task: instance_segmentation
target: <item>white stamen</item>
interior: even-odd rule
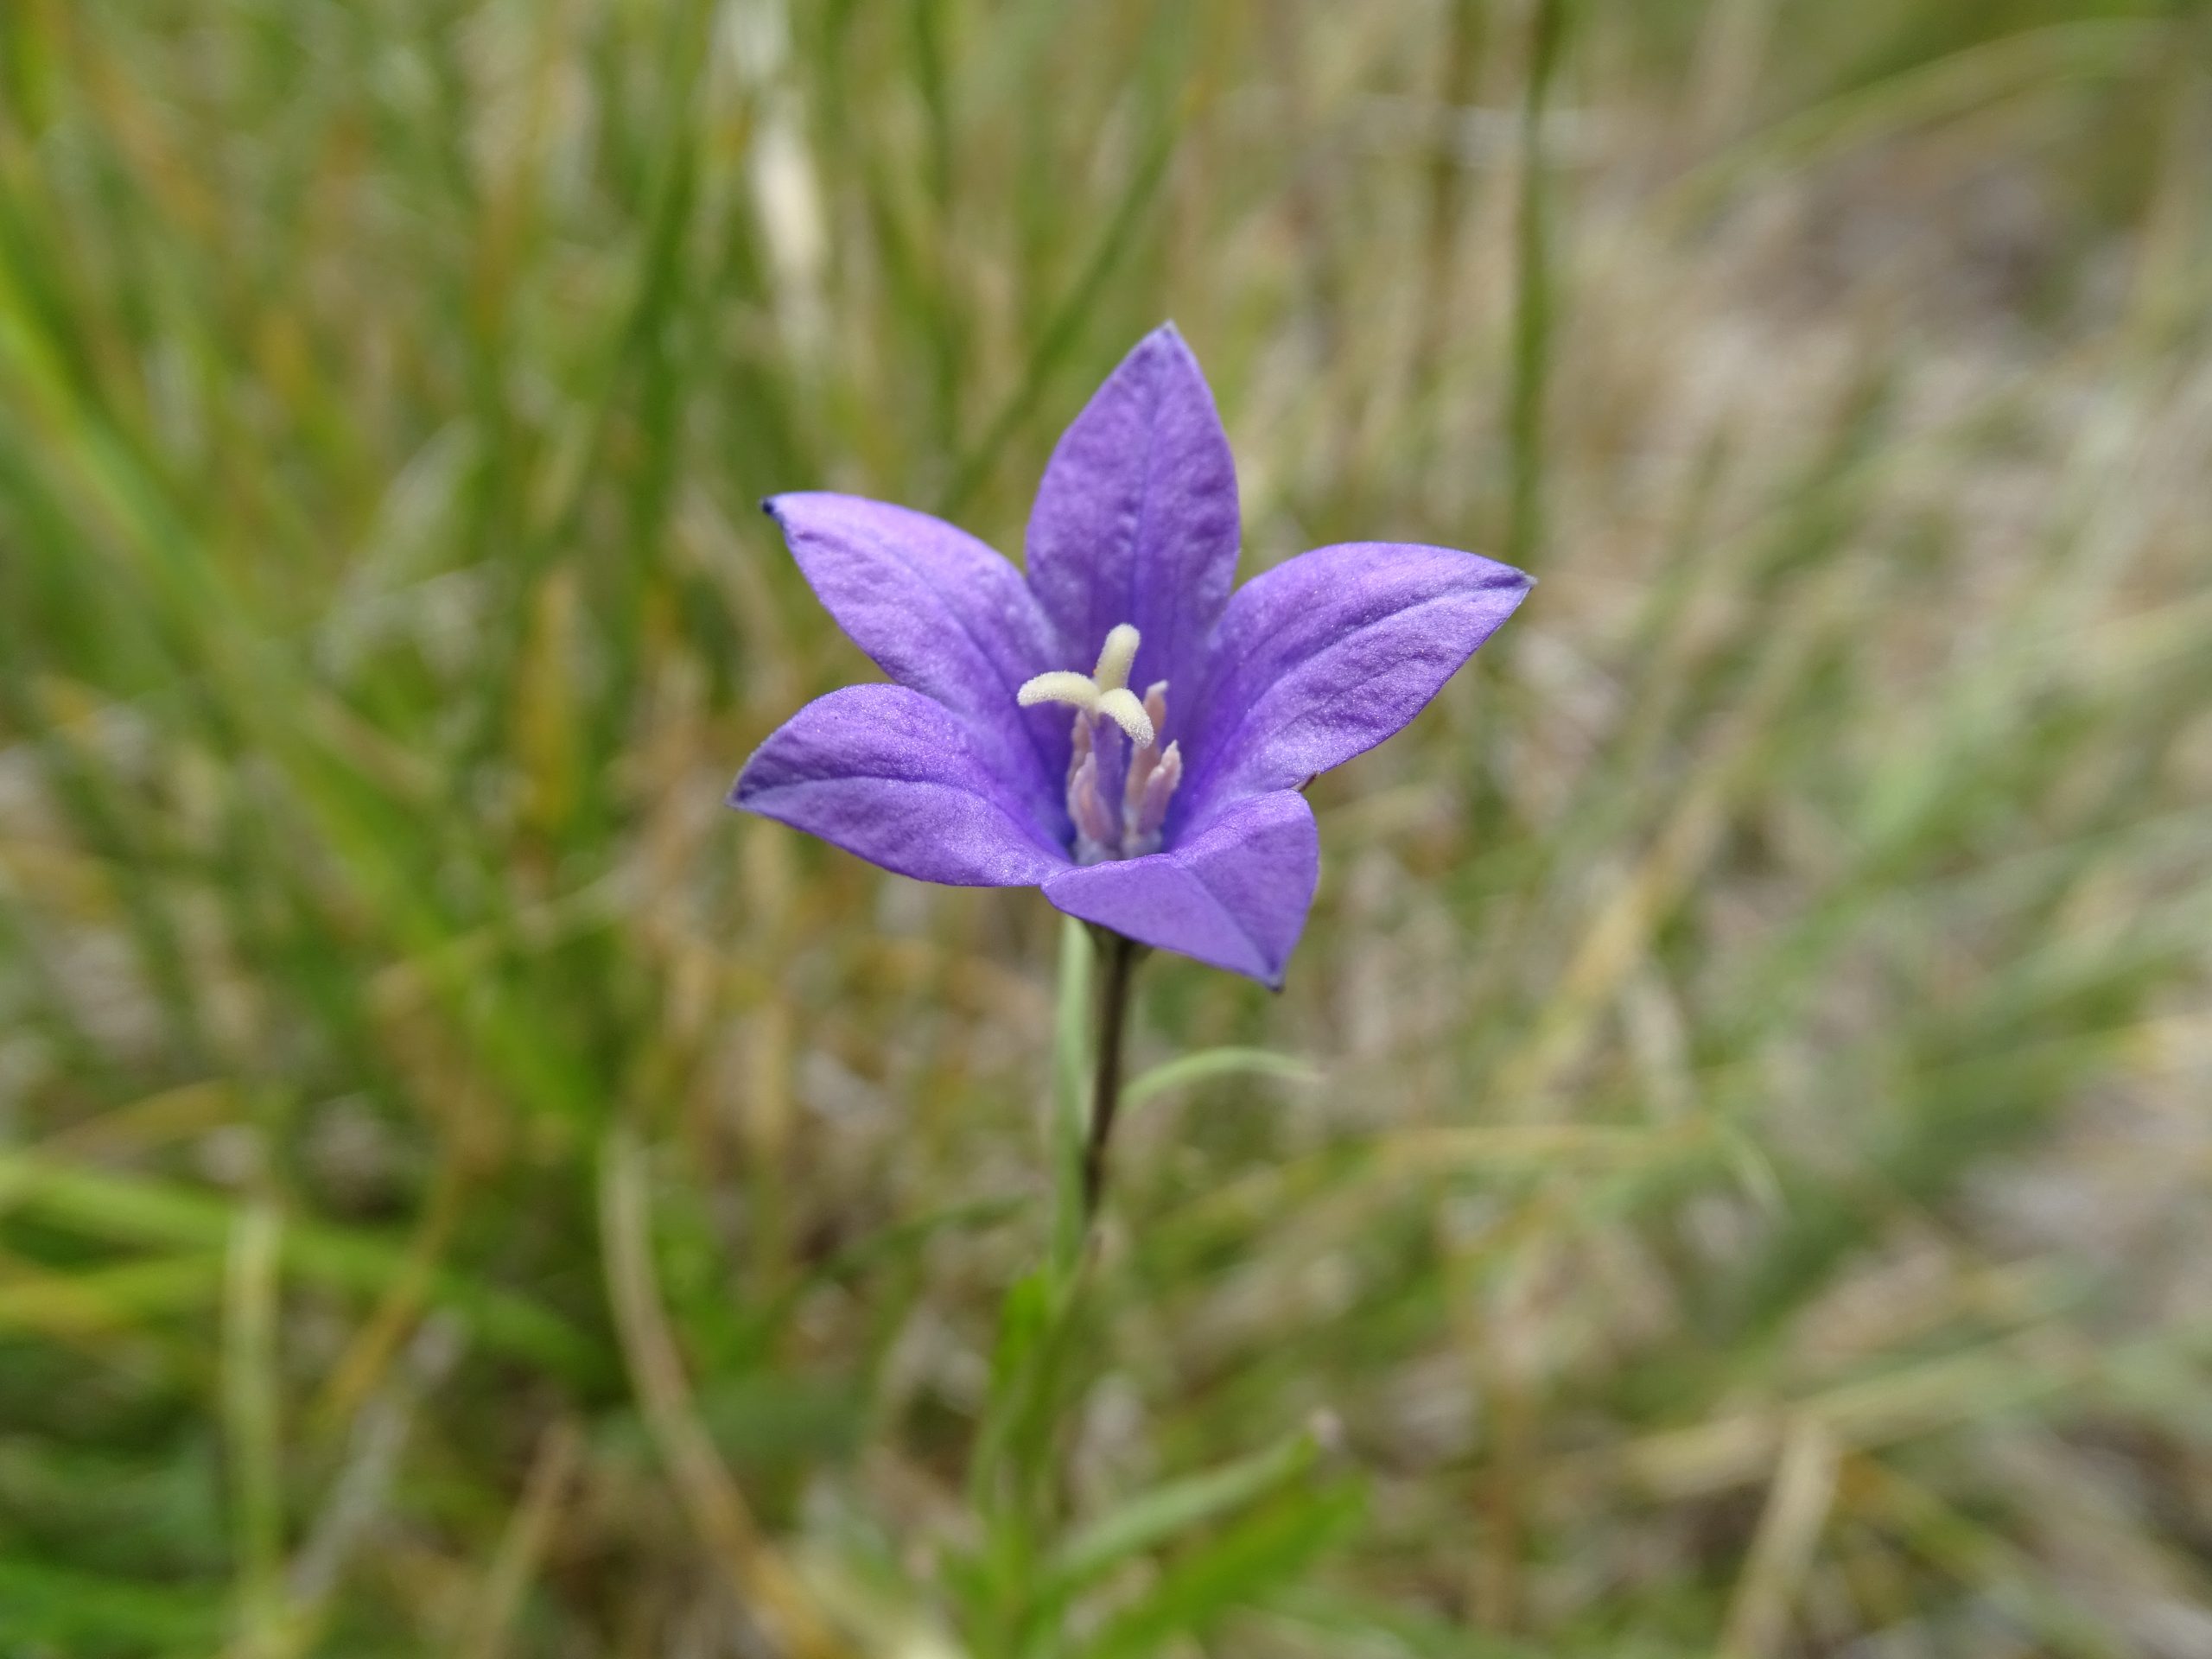
[[[1144,782],[1135,825],[1127,828],[1139,842],[1156,838],[1164,823],[1171,799],[1181,777],[1182,765],[1179,743],[1171,742]]]
[[[1077,834],[1078,862],[1090,865],[1117,855],[1121,828],[1105,806],[1099,786],[1096,753],[1084,757],[1070,790],[1070,804]]]
[[[1160,753],[1156,747],[1149,746],[1133,751],[1125,775],[1124,800],[1124,815],[1133,821],[1140,807],[1145,785],[1160,760]]]
[[[1077,713],[1073,725],[1068,775],[1069,786],[1072,788],[1082,764],[1093,752],[1095,745],[1095,721],[1088,710]]]

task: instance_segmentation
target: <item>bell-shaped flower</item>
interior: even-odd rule
[[[843,630],[894,683],[851,686],[812,702],[760,746],[737,779],[731,803],[810,832],[886,868],[926,881],[969,886],[1036,885],[1062,911],[1138,941],[1279,985],[1317,887],[1319,835],[1301,787],[1403,728],[1517,606],[1532,583],[1520,570],[1464,552],[1411,543],[1352,543],[1305,552],[1231,591],[1241,535],[1236,477],[1228,441],[1197,361],[1171,325],[1141,341],[1060,440],[1039,489],[1027,533],[1027,576],[977,538],[925,513],[846,495],[792,493],[766,501],[804,574]]]

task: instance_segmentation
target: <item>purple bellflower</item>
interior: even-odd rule
[[[813,701],[762,744],[738,778],[730,802],[813,834],[886,868],[923,880],[964,886],[1038,886],[1060,911],[1141,942],[1280,986],[1317,886],[1319,842],[1302,786],[1403,728],[1517,606],[1532,583],[1520,570],[1464,552],[1403,543],[1347,543],[1303,553],[1231,592],[1241,536],[1235,465],[1210,391],[1194,357],[1171,324],[1138,344],[1059,441],[1032,506],[1024,575],[991,548],[947,523],[909,509],[836,493],[784,493],[765,502],[810,585],[846,633],[895,683],[853,685]]]

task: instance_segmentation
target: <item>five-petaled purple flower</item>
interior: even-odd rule
[[[760,747],[738,779],[731,800],[912,878],[957,886],[1038,885],[1059,910],[1123,935],[1279,986],[1317,886],[1319,837],[1302,785],[1402,728],[1516,607],[1532,583],[1520,570],[1463,552],[1416,544],[1358,542],[1307,551],[1230,592],[1241,535],[1236,477],[1228,442],[1197,360],[1170,324],[1140,342],[1059,441],[1038,492],[1027,533],[1027,577],[977,538],[924,513],[845,495],[792,493],[766,501],[808,582],[849,636],[897,683],[851,686],[815,700]]]

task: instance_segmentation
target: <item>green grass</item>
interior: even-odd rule
[[[758,1653],[998,1658],[2195,1653],[2212,1624],[2212,1324],[2206,1313],[2212,709],[2212,298],[2202,6],[1951,0],[1054,5],[1045,0],[18,0],[0,9],[0,1656]],[[921,889],[720,804],[742,757],[804,698],[863,674],[753,508],[772,489],[836,486],[948,511],[1009,552],[1052,439],[1122,351],[1173,315],[1209,366],[1240,458],[1249,572],[1319,543],[1379,535],[1515,552],[1541,580],[1522,614],[1405,735],[1314,787],[1325,860],[1319,906],[1282,996],[1177,960],[1147,963],[1103,1250],[1074,1294],[1052,1257],[1055,917],[1034,894]]]

